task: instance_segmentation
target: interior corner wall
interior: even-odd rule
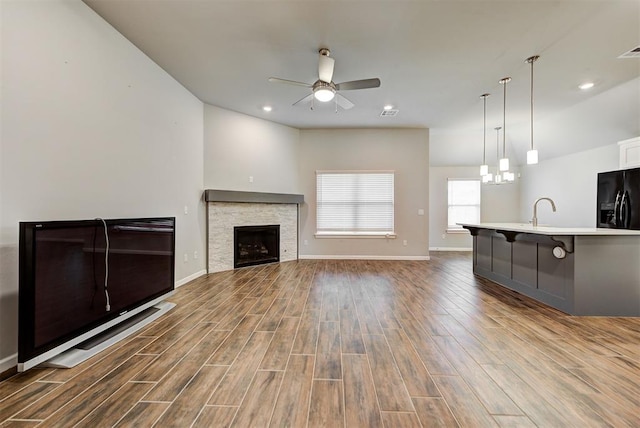
[[[203,104],[81,1],[49,0],[44,1],[2,1],[2,68],[0,172],[0,326],[0,372],[15,365],[17,348],[18,274],[18,222],[23,221],[170,216],[176,216],[176,281],[184,281],[205,271],[205,209],[202,201],[203,179]],[[202,256],[194,260],[195,252]]]
[[[206,104],[204,108],[204,187],[209,189],[281,193],[300,193],[298,173],[300,131],[298,129]]]
[[[596,227],[597,173],[619,169],[619,147],[615,143],[609,145],[543,161],[536,165],[524,166],[521,171],[522,178],[521,189],[521,218],[527,220],[532,218],[533,202],[540,197],[549,197],[555,201],[557,211],[553,213],[549,204],[539,204],[538,211],[539,222],[553,226],[564,227]]]
[[[479,166],[431,166],[429,172],[429,204],[431,208],[429,230],[429,249],[434,250],[466,250],[472,248],[472,237],[467,233],[447,233],[448,216],[448,179],[463,178],[479,178]],[[481,222],[521,222],[520,213],[520,196],[521,178],[517,178],[514,183],[501,185],[481,185]],[[519,169],[513,170],[517,177]]]
[[[337,258],[362,257],[395,259],[428,258],[429,188],[429,129],[377,129],[329,129],[301,130],[300,163],[300,174],[301,190],[305,197],[305,202],[300,208],[300,256],[306,258]],[[316,170],[395,170],[395,229],[398,239],[342,238],[315,238],[316,212]],[[424,209],[424,215],[417,214],[419,209]],[[407,245],[402,244],[406,239]]]

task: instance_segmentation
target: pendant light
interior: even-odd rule
[[[499,162],[499,171],[509,171],[509,160],[506,154],[506,92],[507,84],[511,79],[511,77],[504,77],[499,82],[504,86],[503,95],[503,124],[502,128],[503,132],[503,155]]]
[[[503,128],[499,126],[495,128],[496,132],[496,159],[499,161],[500,158],[499,131]],[[494,177],[494,183],[497,184],[501,184],[502,182],[502,176],[500,172],[500,168],[498,163],[498,165],[496,168],[496,173]]]
[[[481,95],[481,98],[483,98],[483,113],[484,111],[483,120],[483,162],[480,168],[480,176],[485,177],[489,172],[489,168],[486,162],[486,106],[487,98],[490,94],[486,93]]]
[[[531,73],[530,96],[530,109],[531,115],[530,124],[531,128],[530,133],[530,149],[527,153],[527,164],[538,164],[538,151],[534,149],[533,126],[534,103],[533,102],[533,86],[534,82],[533,71],[533,63],[540,58],[537,54],[526,59],[526,62],[531,65]]]

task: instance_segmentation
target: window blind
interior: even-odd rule
[[[353,172],[317,171],[317,233],[355,233],[394,233],[394,172]]]

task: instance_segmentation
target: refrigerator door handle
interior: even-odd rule
[[[616,196],[614,207],[614,224],[616,228],[620,227],[621,225],[621,196],[622,196],[620,191],[617,191]]]
[[[628,202],[628,192],[624,191],[621,202],[620,207],[620,216],[621,224],[622,228],[629,228],[629,219],[627,206]]]

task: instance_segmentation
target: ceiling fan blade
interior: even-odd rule
[[[314,95],[312,93],[308,95],[294,103],[293,106],[307,104],[311,101]]]
[[[355,106],[352,102],[343,96],[339,94],[336,94],[336,101],[339,106],[346,110],[350,109]]]
[[[321,54],[319,58],[319,73],[318,71],[319,80],[323,81],[327,83],[331,83],[333,75],[335,60],[328,56]]]
[[[289,80],[277,78],[275,77],[269,77],[268,81],[270,82],[277,83],[281,83],[299,86],[310,88],[312,85],[307,83]]]
[[[367,79],[351,81],[340,83],[335,85],[337,90],[352,90],[372,88],[376,88],[380,86],[380,79],[376,78],[370,78],[372,79]]]

